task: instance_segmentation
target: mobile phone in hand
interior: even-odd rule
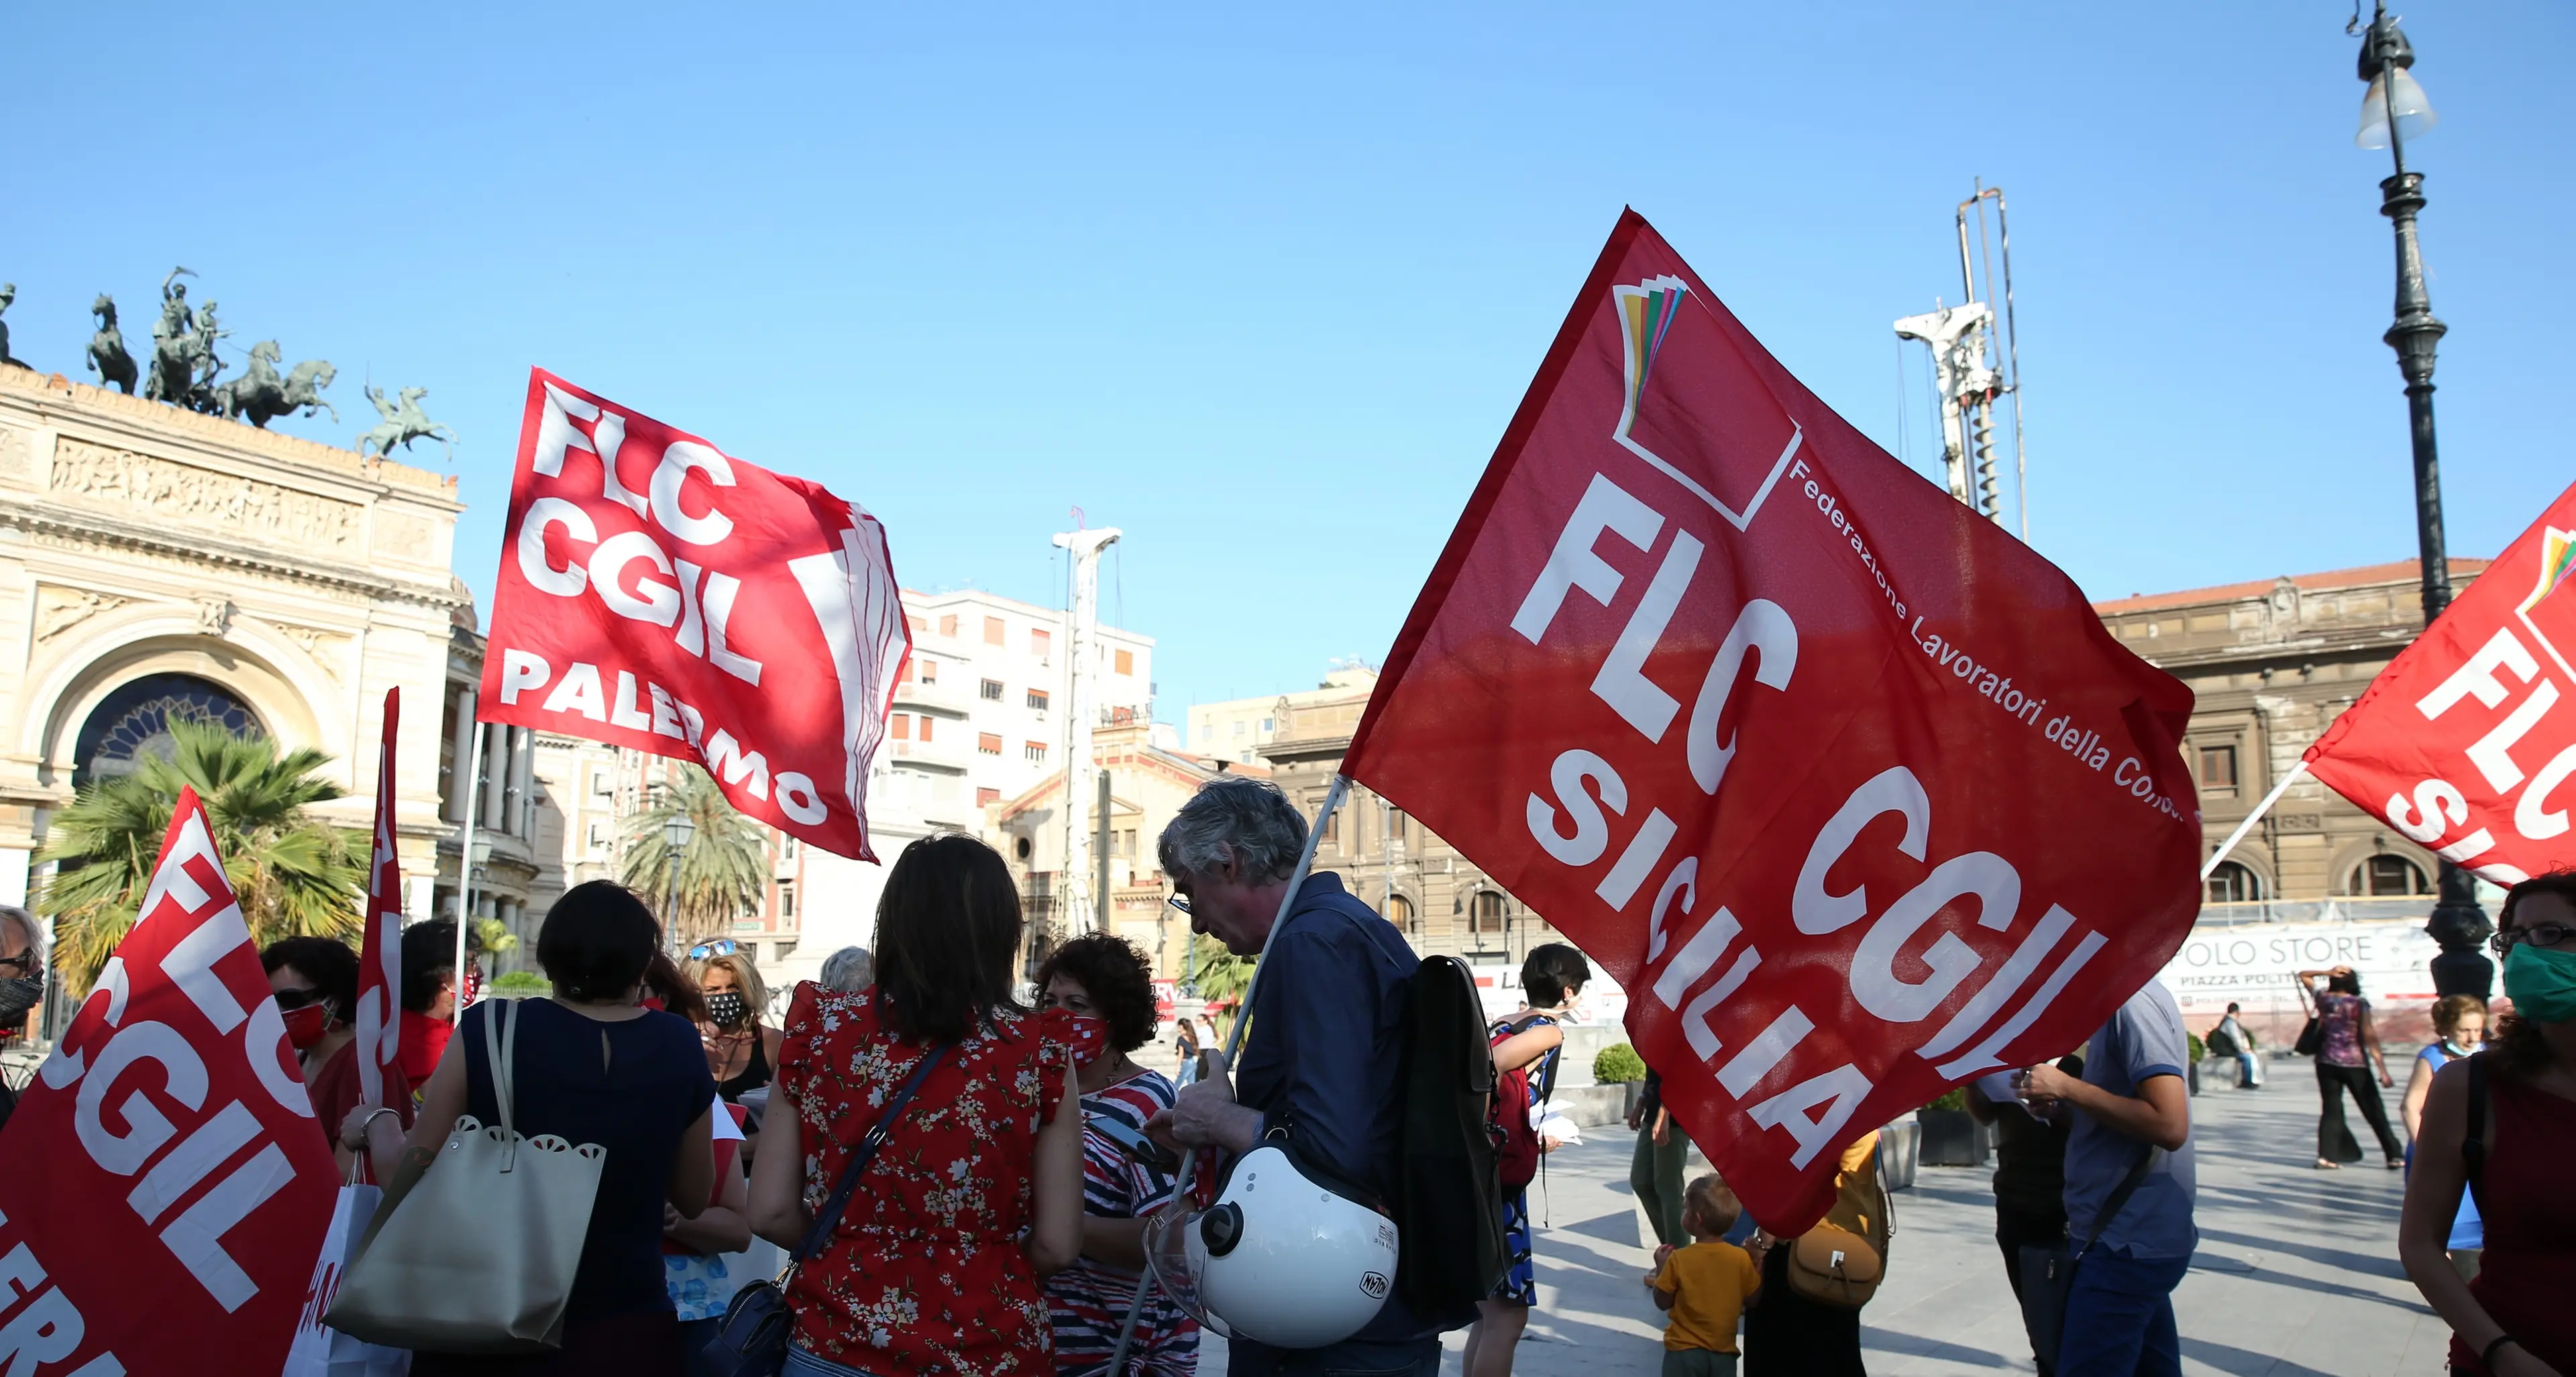
[[[1177,1173],[1180,1166],[1180,1158],[1169,1149],[1119,1120],[1100,1115],[1089,1120],[1087,1128],[1105,1138],[1124,1155],[1166,1175]]]

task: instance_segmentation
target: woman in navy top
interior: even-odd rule
[[[411,1371],[421,1377],[455,1373],[681,1377],[683,1358],[661,1258],[665,1203],[689,1219],[703,1211],[713,1187],[712,1122],[715,1090],[695,1028],[683,1018],[639,1006],[640,982],[660,939],[658,925],[633,893],[599,880],[573,888],[547,913],[536,953],[554,986],[551,999],[519,1001],[512,1065],[515,1128],[525,1138],[548,1134],[607,1150],[558,1350],[501,1357],[418,1352]],[[431,1162],[461,1113],[490,1126],[501,1122],[485,1044],[490,1012],[469,1011],[432,1075],[408,1150]]]

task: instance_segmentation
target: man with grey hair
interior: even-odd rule
[[[1155,1117],[1147,1129],[1171,1143],[1240,1156],[1273,1132],[1285,1130],[1300,1156],[1389,1201],[1399,1181],[1402,1073],[1408,994],[1419,962],[1393,926],[1348,892],[1337,874],[1310,873],[1284,918],[1280,911],[1308,832],[1305,820],[1276,785],[1244,776],[1223,776],[1206,784],[1179,812],[1158,841],[1158,857],[1195,932],[1213,935],[1237,956],[1264,956],[1234,1085],[1216,1076],[1183,1087],[1173,1109]],[[1424,1315],[1391,1295],[1375,1319],[1352,1338],[1322,1349],[1286,1350],[1238,1337],[1230,1344],[1230,1377],[1359,1372],[1432,1376],[1438,1372],[1440,1330],[1464,1326],[1474,1314]],[[1406,1246],[1442,1247],[1442,1240],[1423,1239]]]
[[[853,945],[841,948],[825,959],[819,974],[821,984],[830,989],[847,993],[860,993],[874,983],[871,956],[865,948]]]

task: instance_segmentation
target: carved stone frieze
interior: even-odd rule
[[[293,623],[271,623],[274,629],[305,652],[336,683],[345,683],[344,651],[354,638],[344,633]]]
[[[33,638],[40,645],[99,613],[111,611],[130,602],[128,598],[86,590],[42,584],[37,591]]]
[[[23,487],[37,486],[36,462],[28,432],[12,427],[0,426],[0,484]]]
[[[53,496],[159,524],[175,524],[224,533],[252,542],[311,553],[355,554],[358,540],[358,505],[63,436],[57,443],[49,486]]]
[[[432,530],[427,520],[416,515],[379,508],[374,515],[374,536],[372,554],[426,565],[432,560]]]

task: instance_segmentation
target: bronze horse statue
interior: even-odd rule
[[[111,297],[103,292],[95,298],[92,309],[100,324],[87,348],[87,368],[100,375],[102,387],[113,383],[129,396],[134,393],[139,373],[137,364],[128,351],[118,324],[116,307]]]
[[[437,439],[445,446],[452,462],[453,432],[427,418],[420,404],[428,389],[415,387],[401,388],[397,398],[388,399],[383,390],[370,386],[363,390],[385,421],[358,436],[357,445],[360,453],[389,457],[391,449],[399,444],[408,451],[413,440],[421,438]]]
[[[311,360],[301,362],[282,380],[275,366],[281,358],[280,344],[273,340],[253,345],[245,373],[210,389],[226,419],[242,419],[263,430],[269,420],[301,410],[308,418],[318,409],[330,412],[336,424],[339,419],[335,408],[318,394],[337,376],[334,366],[327,361]]]

